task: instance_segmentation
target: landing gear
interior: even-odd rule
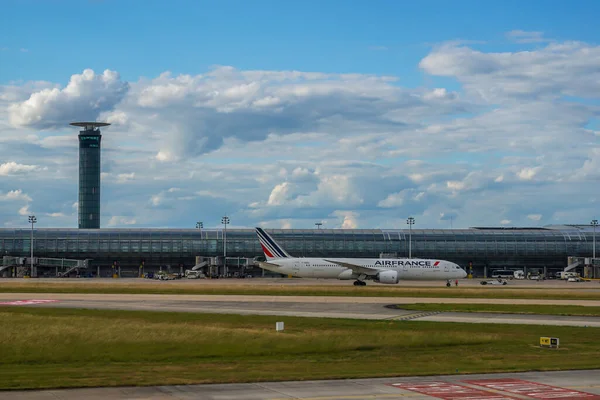
[[[354,282],[354,286],[366,286],[366,282],[358,280]]]
[[[451,287],[451,283],[450,280],[447,280],[446,287]]]

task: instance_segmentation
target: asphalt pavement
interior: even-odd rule
[[[559,399],[577,399],[600,400],[600,370],[581,371],[534,372],[507,374],[463,375],[335,380],[278,382],[165,386],[47,390],[39,391],[22,391],[0,392],[0,397],[4,400],[90,400],[123,399],[174,400],[191,399],[214,400],[280,400],[291,399],[314,400],[403,399],[467,399],[471,400],[532,399],[542,400]]]
[[[510,304],[536,304],[534,300],[503,299],[459,299],[392,298],[291,296],[222,296],[200,295],[142,295],[120,294],[34,294],[0,293],[0,302],[8,306],[101,309],[213,313],[251,315],[265,315],[382,320],[416,320],[446,322],[520,324],[600,327],[600,317],[551,316],[512,314],[482,313],[427,312],[413,311],[385,307],[386,305],[434,302],[438,303],[463,302],[473,303],[479,301]],[[569,304],[600,303],[600,301],[571,300],[539,300],[545,304],[556,302]]]

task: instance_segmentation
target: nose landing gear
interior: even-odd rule
[[[446,285],[446,287],[451,287],[451,283],[450,280],[447,280]]]

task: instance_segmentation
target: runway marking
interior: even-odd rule
[[[49,303],[57,302],[60,300],[51,300],[33,299],[31,300],[21,300],[6,302],[0,302],[0,305],[14,305],[18,306],[23,305],[31,305]]]
[[[434,315],[440,314],[443,312],[437,311],[425,311],[423,312],[418,312],[396,316],[393,316],[385,319],[389,320],[400,321],[404,321],[416,319]]]
[[[294,397],[276,398],[272,398],[268,400],[288,400],[291,398],[295,398],[303,400],[343,400],[366,399],[399,399],[407,397],[415,397],[419,395],[416,393],[408,393],[402,394],[382,394],[360,395],[345,395],[333,396],[311,397]]]
[[[407,390],[446,400],[460,399],[467,400],[514,400],[519,398],[515,397],[491,392],[454,383],[439,381],[426,381],[422,382],[389,384],[392,386],[400,389]]]
[[[600,396],[593,394],[565,388],[559,387],[512,378],[504,378],[500,379],[465,380],[464,382],[472,385],[484,387],[489,389],[493,389],[537,399],[576,399],[581,398],[599,400]]]

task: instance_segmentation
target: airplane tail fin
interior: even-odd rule
[[[256,232],[260,242],[262,248],[267,260],[279,259],[284,258],[291,258],[290,254],[289,254],[268,234],[260,227],[256,227]]]

